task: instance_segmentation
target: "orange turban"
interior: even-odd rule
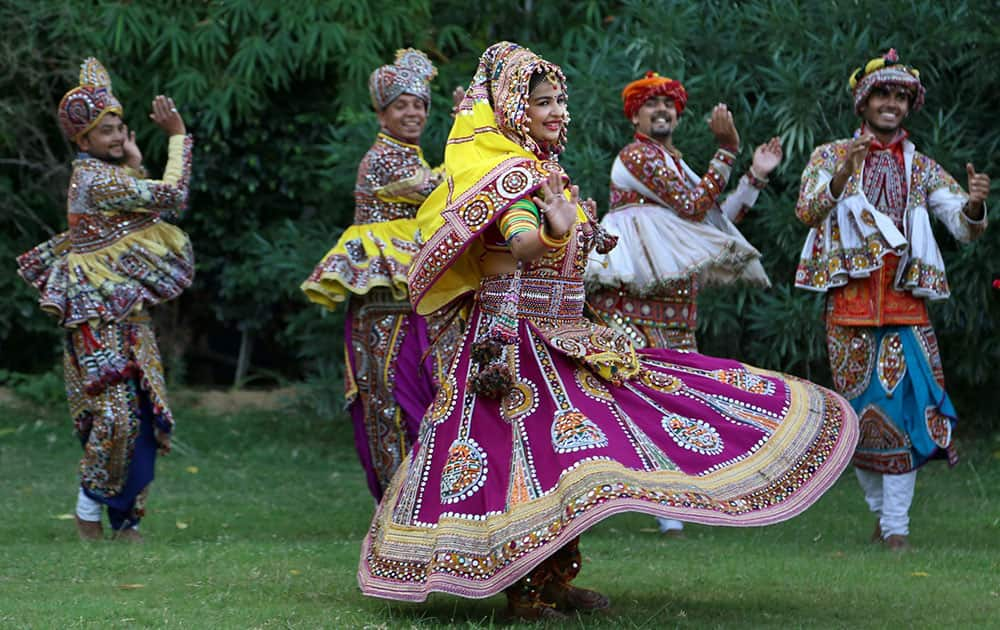
[[[687,101],[687,92],[681,83],[668,77],[662,77],[655,72],[649,71],[644,78],[629,83],[622,92],[625,118],[631,119],[643,104],[651,97],[663,95],[671,98],[674,102],[676,111],[678,115],[682,113]]]

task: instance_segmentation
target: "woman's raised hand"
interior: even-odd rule
[[[570,187],[570,195],[568,200],[564,194],[565,185],[561,176],[556,173],[551,173],[538,189],[542,196],[534,196],[533,201],[538,207],[544,221],[548,226],[549,235],[555,239],[560,239],[566,236],[577,220],[577,206],[579,202],[579,187],[574,185]]]

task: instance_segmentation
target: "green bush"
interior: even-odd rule
[[[66,394],[61,364],[55,368],[41,374],[26,374],[0,369],[0,385],[10,388],[18,397],[39,407],[48,408],[56,407],[61,409],[66,403]]]

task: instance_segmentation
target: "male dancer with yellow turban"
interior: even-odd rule
[[[340,302],[349,301],[345,330],[346,372],[345,379],[346,397],[354,426],[356,447],[373,496],[379,501],[395,470],[415,441],[420,420],[433,398],[439,375],[446,370],[449,357],[459,341],[454,317],[425,318],[413,315],[407,298],[406,275],[411,258],[420,247],[421,237],[411,219],[421,203],[442,179],[440,173],[430,168],[423,156],[419,143],[430,105],[430,82],[437,71],[424,53],[413,49],[398,50],[395,63],[377,68],[368,80],[371,98],[381,129],[359,166],[354,195],[356,204],[354,223],[344,231],[335,247],[324,257],[301,287],[310,300],[332,309]]]
[[[979,236],[986,227],[985,201],[989,191],[989,177],[967,164],[968,193],[936,162],[916,150],[902,125],[909,113],[922,107],[926,93],[916,70],[899,62],[895,49],[852,72],[849,83],[861,124],[852,137],[818,146],[804,170],[796,214],[810,228],[796,276],[797,287],[827,293],[827,345],[835,388],[849,400],[861,419],[861,437],[853,462],[868,505],[879,517],[872,539],[896,550],[908,548],[909,516],[917,469],[932,458],[945,457],[953,464],[957,460],[951,442],[956,413],[946,393],[937,342],[924,301],[946,299],[950,293],[942,257],[931,228],[930,215],[936,216],[956,239],[965,243]]]
[[[687,93],[681,82],[651,72],[626,86],[622,93],[625,115],[635,127],[634,141],[621,150],[612,167],[609,211],[601,225],[620,238],[617,248],[604,255],[593,254],[586,273],[590,304],[608,325],[628,335],[636,346],[696,351],[697,296],[701,286],[742,281],[765,287],[770,285],[759,260],[760,253],[748,243],[735,226],[755,202],[771,171],[779,164],[783,153],[776,137],[756,149],[749,172],[741,178],[735,191],[722,199],[741,142],[731,113],[723,103],[714,107],[708,124],[719,145],[706,173],[700,177],[686,163],[674,145],[675,133],[687,102]],[[682,536],[683,525],[677,520],[660,519],[661,532]]]
[[[76,508],[77,533],[85,540],[102,539],[101,508],[106,505],[115,539],[139,542],[138,524],[142,516],[149,484],[153,479],[156,454],[168,451],[174,422],[166,401],[164,376],[147,308],[177,297],[192,281],[195,268],[188,235],[162,218],[176,218],[187,207],[192,141],[171,98],[156,96],[150,117],[169,137],[167,166],[162,180],[148,179],[134,135],[123,122],[123,108],[112,92],[109,74],[95,58],[87,58],[81,66],[79,85],[64,95],[57,111],[64,135],[81,150],[74,164],[68,195],[68,230],[18,257],[19,274],[40,291],[40,305],[67,329],[64,346],[64,373],[71,414],[85,453],[80,464],[81,483]]]

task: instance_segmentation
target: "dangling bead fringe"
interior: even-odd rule
[[[500,342],[507,345],[516,343],[518,339],[518,317],[521,282],[521,262],[519,261],[515,272],[511,280],[510,286],[504,298],[503,303],[498,314],[494,315],[489,331],[489,337]]]
[[[104,391],[108,386],[116,384],[133,375],[137,369],[134,363],[126,360],[126,358],[110,349],[103,347],[99,340],[94,334],[89,324],[84,323],[80,327],[85,352],[79,359],[85,370],[84,389],[88,395],[97,395]]]

